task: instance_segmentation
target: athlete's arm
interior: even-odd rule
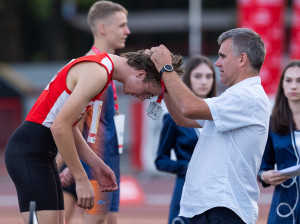
[[[81,62],[70,69],[67,79],[67,86],[72,92],[58,114],[50,128],[59,151],[63,159],[73,175],[77,184],[78,206],[85,208],[89,208],[93,207],[94,201],[94,192],[92,187],[82,166],[77,153],[73,131],[73,125],[77,120],[88,103],[90,99],[97,95],[104,87],[107,81],[107,74],[105,69],[101,66],[92,62]],[[94,162],[98,157],[92,159],[92,155],[90,159]],[[83,137],[81,135],[82,141],[84,141]],[[87,151],[89,151],[87,147]]]
[[[87,143],[82,136],[81,132],[78,128],[74,127],[73,131],[75,142],[79,156],[83,161],[89,165],[94,173],[93,177],[94,176],[99,184],[101,191],[110,191],[117,190],[118,187],[117,184],[116,178],[113,171],[112,172],[111,168],[106,165],[101,158],[96,155],[93,150],[89,147]]]

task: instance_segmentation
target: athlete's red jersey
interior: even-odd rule
[[[73,59],[56,74],[39,97],[27,116],[25,120],[30,121],[41,124],[47,127],[50,127],[60,110],[72,92],[67,88],[66,80],[68,72],[71,67],[76,64],[85,61],[92,61],[97,63],[103,66],[107,70],[108,76],[107,82],[105,86],[101,92],[96,96],[92,99],[89,102],[78,119],[79,120],[90,107],[94,104],[95,100],[98,100],[109,84],[111,82],[114,66],[112,61],[106,53],[102,53],[98,55],[92,55],[81,57],[77,59]]]

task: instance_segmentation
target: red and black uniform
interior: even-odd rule
[[[62,189],[58,172],[55,160],[58,151],[51,132],[50,127],[55,119],[60,110],[72,92],[67,88],[66,81],[68,72],[72,66],[81,62],[88,61],[94,62],[103,66],[107,71],[108,77],[106,85],[100,93],[89,101],[78,120],[82,117],[87,110],[94,104],[95,100],[98,100],[111,81],[114,67],[113,63],[106,53],[98,55],[85,56],[71,61],[57,73],[42,93],[32,108],[25,120],[17,130],[13,133],[8,142],[5,151],[5,159],[7,170],[15,185],[17,191],[20,210],[22,212],[29,211],[29,205],[30,201],[36,201],[37,210],[64,210]]]
[[[48,85],[42,93],[32,108],[25,120],[30,121],[41,124],[47,127],[50,127],[60,110],[72,92],[67,88],[66,80],[69,69],[74,65],[81,62],[88,61],[93,61],[98,63],[102,65],[107,70],[108,76],[108,80],[104,89],[88,103],[81,115],[78,119],[80,119],[83,115],[93,104],[97,100],[98,100],[111,81],[111,77],[113,69],[113,64],[111,60],[106,53],[103,53],[99,55],[94,55],[86,56],[73,60],[65,66],[56,74]]]

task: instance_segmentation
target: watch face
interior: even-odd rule
[[[165,65],[164,67],[166,71],[173,71],[173,67],[170,65]]]

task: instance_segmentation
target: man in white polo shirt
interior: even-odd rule
[[[270,110],[269,100],[262,87],[259,72],[264,60],[266,51],[264,44],[259,35],[249,28],[237,28],[225,32],[219,36],[218,41],[220,48],[218,53],[219,57],[215,64],[219,68],[221,77],[220,81],[229,87],[225,92],[218,97],[203,100],[195,96],[182,82],[176,72],[172,71],[170,54],[167,48],[162,45],[158,47],[151,48],[152,60],[161,74],[166,87],[165,102],[170,113],[177,124],[190,127],[203,127],[203,131],[195,148],[187,173],[181,200],[180,216],[189,217],[191,224],[212,224],[216,223],[225,224],[253,224],[257,221],[259,189],[256,180],[267,138]]]

